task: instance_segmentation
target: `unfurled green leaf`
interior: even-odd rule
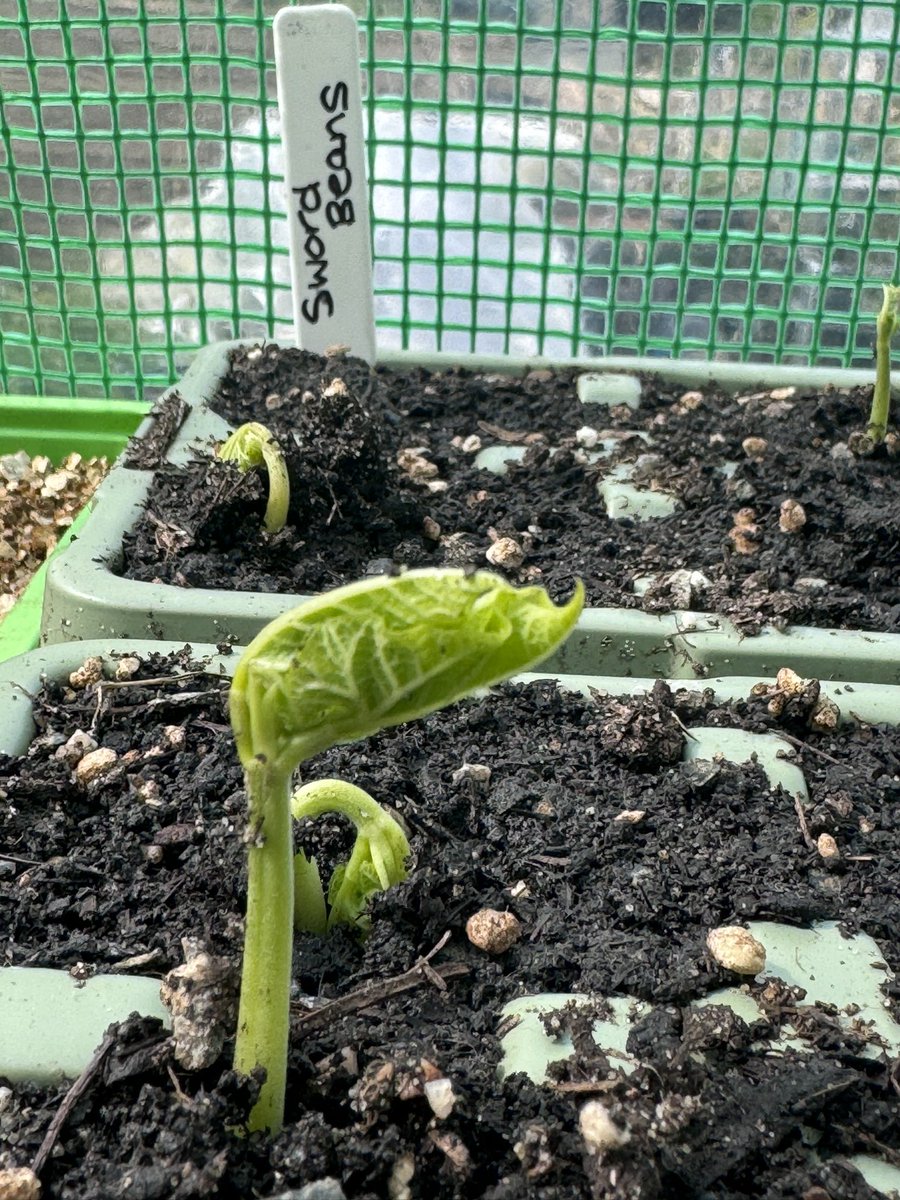
[[[383,728],[417,718],[540,662],[568,636],[584,604],[581,584],[568,604],[557,608],[542,587],[515,588],[489,572],[466,573],[458,570],[415,570],[394,578],[378,578],[342,587],[306,603],[269,624],[246,649],[236,670],[230,694],[231,716],[239,754],[245,764],[261,754],[271,765],[293,766],[332,745],[368,736]]]

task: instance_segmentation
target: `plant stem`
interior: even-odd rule
[[[310,782],[303,785],[294,792],[291,799],[291,809],[295,820],[310,819],[332,813],[344,815],[359,828],[366,820],[375,822],[385,817],[384,811],[378,803],[360,787],[343,780],[330,778]]]
[[[891,340],[898,327],[898,302],[900,298],[900,288],[884,284],[884,301],[876,323],[876,377],[867,435],[876,445],[884,441],[887,430],[891,399]]]
[[[243,966],[234,1067],[239,1074],[248,1075],[259,1066],[266,1070],[266,1079],[249,1119],[249,1130],[267,1129],[275,1133],[283,1122],[289,1031],[289,1015],[293,930],[293,854],[289,791],[291,774],[258,760],[246,768],[250,829],[259,835],[248,851],[248,889]]]
[[[263,459],[268,472],[268,487],[269,491],[264,520],[266,530],[271,533],[277,533],[283,528],[287,520],[290,498],[290,488],[289,477],[283,453],[277,443],[271,441],[263,443],[262,450]]]

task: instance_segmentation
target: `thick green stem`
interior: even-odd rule
[[[266,530],[271,533],[278,533],[286,524],[290,499],[290,482],[284,455],[279,445],[265,426],[256,422],[248,422],[241,426],[229,436],[219,449],[218,454],[223,461],[233,461],[243,473],[264,464],[268,475],[268,498],[264,521]]]
[[[286,525],[290,499],[290,488],[288,472],[284,457],[276,442],[263,444],[262,452],[268,475],[269,492],[264,521],[266,530],[271,533],[277,533]]]
[[[289,1031],[289,1011],[292,953],[294,867],[290,810],[290,774],[257,761],[246,769],[250,828],[256,839],[248,852],[248,889],[243,966],[234,1067],[239,1074],[248,1075],[257,1067],[265,1068],[266,1078],[259,1098],[250,1115],[249,1128],[277,1131],[283,1122]]]
[[[898,326],[898,303],[900,299],[900,288],[885,285],[883,305],[876,322],[876,377],[867,435],[876,445],[884,441],[887,431],[891,400],[891,342]]]

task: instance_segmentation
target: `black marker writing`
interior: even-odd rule
[[[350,196],[353,180],[347,160],[347,135],[344,128],[350,98],[348,85],[342,81],[321,89],[319,97],[321,108],[330,115],[325,124],[330,146],[324,162],[329,171],[324,183],[330,198],[323,203],[322,184],[318,181],[290,189],[297,198],[297,217],[303,230],[303,250],[305,266],[312,271],[306,288],[315,294],[303,300],[301,310],[304,319],[314,325],[324,316],[329,318],[334,315],[334,299],[328,287],[328,265],[326,243],[323,237],[323,220],[331,230],[355,224],[356,216],[353,200]]]

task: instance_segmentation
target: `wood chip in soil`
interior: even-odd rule
[[[70,454],[56,467],[46,455],[30,456],[26,451],[0,456],[0,622],[10,609],[88,500],[107,472],[108,464],[105,458],[84,459],[77,453]]]
[[[900,730],[880,727],[797,734],[810,794],[804,818],[811,836],[829,831],[841,848],[840,865],[829,867],[805,842],[792,797],[768,787],[759,767],[723,764],[699,773],[680,764],[685,728],[711,723],[760,731],[781,727],[762,697],[728,707],[659,685],[639,701],[570,695],[544,683],[512,686],[357,744],[333,749],[305,766],[304,779],[334,775],[355,781],[400,815],[410,829],[413,858],[409,880],[375,901],[367,940],[341,930],[326,940],[297,937],[287,1119],[277,1139],[233,1137],[253,1091],[229,1071],[230,1042],[217,1062],[199,1073],[181,1069],[153,1023],[138,1020],[121,1027],[97,1077],[72,1111],[42,1174],[44,1200],[97,1200],[108,1197],[344,1196],[349,1200],[459,1200],[738,1199],[874,1200],[847,1157],[861,1150],[900,1155],[896,1063],[861,1058],[864,1033],[840,1033],[829,1013],[811,1008],[806,1029],[816,1054],[770,1053],[743,1021],[691,1017],[684,1004],[733,979],[704,952],[706,931],[758,916],[798,924],[828,917],[875,936],[890,967],[899,971]],[[6,963],[108,970],[139,955],[159,974],[181,962],[181,938],[192,937],[237,963],[241,944],[245,798],[228,729],[224,681],[190,675],[176,683],[97,691],[47,685],[37,699],[38,736],[26,757],[0,759],[0,898]],[[556,1085],[539,1087],[520,1074],[499,1083],[498,1013],[505,1001],[536,990],[633,995],[653,1005],[628,1042],[642,1065],[625,1077],[596,1048],[587,1016],[572,1021],[576,1053],[555,1069]],[[29,1165],[65,1091],[16,1085],[0,1109],[0,1167]],[[466,920],[484,907],[512,912],[523,935],[500,956],[489,956],[467,941]],[[111,773],[84,789],[59,751],[79,729],[118,755]],[[587,1155],[579,1124],[581,1106],[598,1097],[629,1140],[605,1156]],[[326,868],[348,850],[348,829],[323,819],[297,834]],[[435,1077],[448,1079],[455,1103],[441,1120],[430,1109],[423,1084]],[[152,655],[139,668],[144,680],[169,676],[173,664]],[[397,986],[450,933],[416,986]],[[302,1187],[328,1178],[330,1190],[302,1194]],[[645,810],[640,821],[615,820],[625,810]],[[792,1006],[768,1009],[775,1028]]]

